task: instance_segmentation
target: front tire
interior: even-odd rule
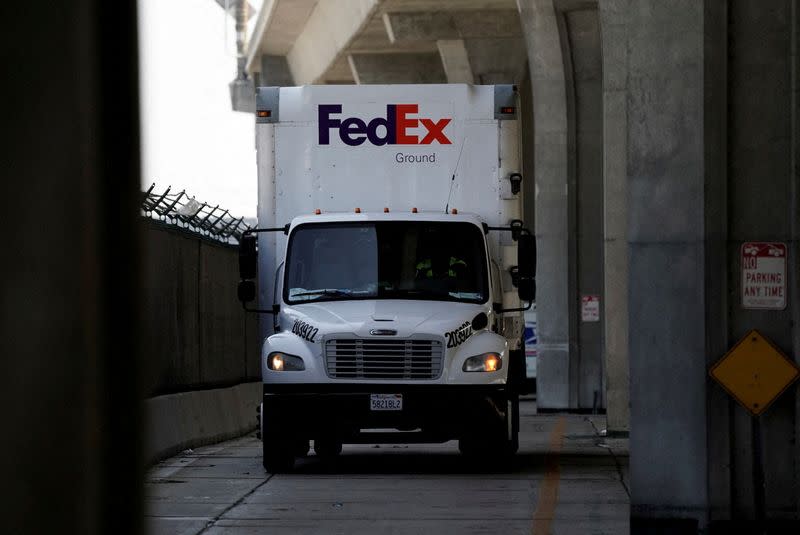
[[[339,456],[342,451],[342,442],[332,437],[323,437],[314,441],[314,448],[316,455],[324,461],[329,461]]]
[[[459,449],[462,454],[472,457],[480,456],[486,459],[494,459],[500,461],[510,460],[517,452],[519,448],[519,400],[517,395],[512,395],[507,400],[504,414],[498,419],[494,418],[481,428],[459,439]]]
[[[272,474],[291,471],[294,467],[295,461],[295,456],[298,450],[298,442],[280,421],[272,418],[267,418],[267,415],[262,412],[262,426],[261,430],[263,453],[263,465],[266,471]]]
[[[295,450],[291,441],[265,436],[263,439],[263,465],[266,471],[273,474],[288,472],[294,468],[295,460]]]

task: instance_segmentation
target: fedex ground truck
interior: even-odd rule
[[[340,454],[343,443],[419,443],[458,440],[462,453],[498,460],[514,454],[518,448],[519,396],[525,386],[524,311],[530,308],[535,292],[535,240],[522,221],[522,181],[517,89],[511,86],[431,85],[292,86],[257,89],[258,228],[248,231],[241,240],[239,297],[246,309],[264,313],[262,353],[263,399],[260,412],[265,468],[271,472],[290,470],[297,456],[309,453],[311,440],[317,455],[328,458]]]

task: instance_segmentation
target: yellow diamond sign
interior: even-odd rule
[[[710,369],[710,374],[725,390],[754,415],[761,415],[800,375],[798,367],[756,330],[752,330],[741,340],[719,361]]]

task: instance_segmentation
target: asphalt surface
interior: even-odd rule
[[[152,535],[340,534],[470,534],[599,535],[628,533],[629,506],[627,440],[603,437],[605,419],[601,416],[535,414],[534,402],[522,402],[520,448],[512,467],[499,471],[470,462],[459,454],[456,441],[438,445],[347,445],[335,465],[323,465],[313,453],[298,462],[293,474],[267,474],[261,464],[261,441],[253,435],[187,452],[159,463],[149,471],[146,486],[146,523]]]

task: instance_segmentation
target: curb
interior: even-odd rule
[[[256,408],[260,403],[262,392],[262,382],[250,382],[227,388],[186,392],[149,398],[145,402],[145,460],[151,464],[189,448],[210,444],[237,437],[252,431],[257,427],[256,416]]]

